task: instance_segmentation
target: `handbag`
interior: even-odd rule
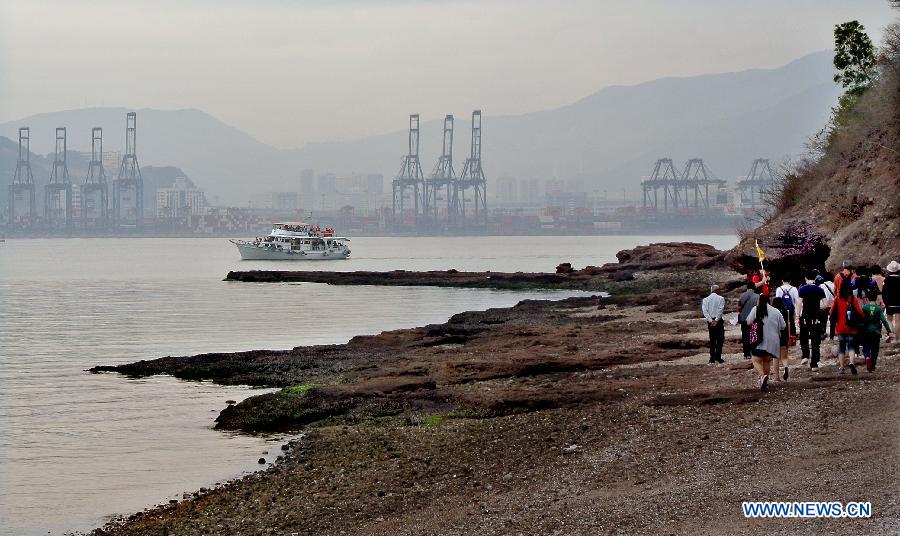
[[[750,324],[749,329],[748,339],[750,347],[753,349],[757,348],[761,344],[763,337],[763,321],[756,320]]]

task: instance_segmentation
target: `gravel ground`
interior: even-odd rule
[[[762,394],[755,387],[755,376],[738,352],[737,329],[729,325],[724,368],[705,366],[705,325],[698,315],[695,289],[686,289],[673,299],[670,291],[596,301],[536,302],[524,307],[465,314],[443,326],[391,332],[356,343],[378,349],[377,359],[366,361],[362,345],[342,359],[341,348],[331,347],[326,362],[339,372],[342,383],[318,393],[324,400],[341,400],[342,413],[307,424],[305,437],[291,444],[283,460],[263,471],[174,504],[149,510],[95,531],[94,535],[393,534],[900,534],[898,462],[900,458],[900,345],[885,345],[878,372],[838,377],[832,363],[815,374],[793,363],[791,380]],[[871,520],[746,520],[739,505],[746,500],[862,500],[874,503]],[[265,361],[267,376],[274,368],[294,375],[291,355],[245,357],[251,368]],[[301,365],[327,381],[327,374],[304,352]],[[428,378],[429,385],[387,380],[415,375]],[[142,365],[150,374],[175,365],[169,361]],[[450,326],[457,343],[430,344],[448,335]],[[375,412],[388,400],[397,411]],[[216,360],[205,355],[203,364],[217,370]]]

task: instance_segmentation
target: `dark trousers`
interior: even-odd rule
[[[741,331],[741,335],[743,355],[746,358],[751,357],[751,353],[752,349],[750,345],[749,334],[750,336],[750,325],[746,322],[740,322]]]
[[[725,331],[724,320],[720,319],[715,326],[708,322],[708,327],[710,342],[710,363],[721,361],[722,350],[724,343],[724,335]]]
[[[868,359],[867,366],[870,371],[875,369],[880,351],[881,338],[879,334],[866,333],[858,336],[861,344],[864,357]]]
[[[811,365],[817,365],[820,359],[820,352],[822,328],[818,317],[800,317],[800,331],[799,335],[801,347],[802,359],[811,359]]]
[[[828,335],[827,329],[830,316],[830,309],[825,310],[820,312],[820,330],[821,334],[820,336],[820,340],[825,340]]]

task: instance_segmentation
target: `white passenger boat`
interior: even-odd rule
[[[238,249],[243,260],[330,260],[345,259],[349,257],[350,251],[348,244],[349,238],[335,236],[334,229],[328,228],[324,229],[302,222],[288,222],[286,223],[275,223],[269,235],[265,237],[257,237],[254,241],[236,240],[230,240]]]

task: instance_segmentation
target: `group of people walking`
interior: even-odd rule
[[[837,374],[857,373],[856,361],[861,356],[869,373],[876,370],[884,330],[887,343],[900,329],[900,263],[892,260],[884,270],[879,266],[857,268],[851,261],[843,261],[841,271],[833,277],[813,271],[805,276],[803,283],[796,287],[786,278],[775,281],[762,270],[749,274],[746,289],[738,299],[737,322],[741,328],[742,351],[745,359],[751,359],[758,376],[758,385],[761,390],[767,390],[773,366],[775,382],[787,381],[789,374],[789,348],[800,342],[802,363],[815,372],[820,368],[822,340],[837,338]],[[723,363],[725,299],[717,285],[711,285],[709,296],[703,299],[701,308],[708,325],[710,344],[710,365]]]

